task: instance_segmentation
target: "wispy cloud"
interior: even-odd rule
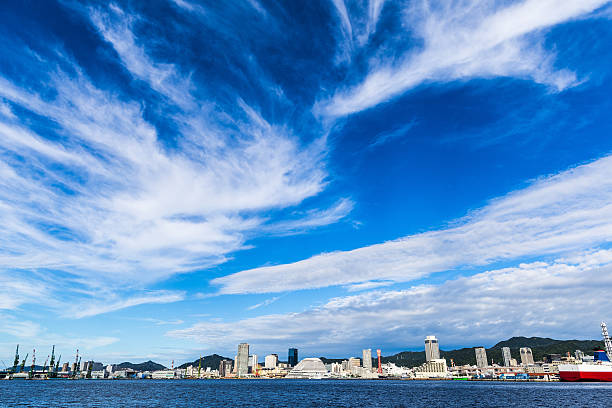
[[[103,302],[99,301],[88,304],[80,304],[76,307],[69,309],[64,312],[66,317],[82,318],[89,317],[126,308],[146,304],[159,304],[177,302],[183,300],[185,296],[183,292],[161,291],[152,291],[147,293],[128,297],[121,299],[110,301],[107,299]]]
[[[573,71],[554,69],[554,54],[544,48],[544,29],[588,14],[609,3],[609,0],[588,0],[579,2],[558,0],[526,0],[510,4],[480,0],[455,0],[444,2],[417,1],[404,3],[403,24],[407,32],[395,34],[405,37],[407,41],[416,36],[422,41],[422,47],[411,48],[401,57],[386,58],[384,53],[372,57],[369,70],[363,79],[347,89],[339,89],[331,99],[323,100],[314,109],[327,116],[338,117],[361,111],[397,96],[425,82],[508,76],[529,79],[549,86],[555,90],[563,90],[579,82]]]
[[[417,123],[415,120],[413,120],[395,129],[387,131],[382,132],[376,136],[374,140],[368,147],[368,148],[372,149],[405,136]]]
[[[327,150],[325,135],[306,143],[287,124],[268,121],[259,110],[235,94],[230,105],[193,96],[194,88],[206,94],[208,85],[196,83],[176,64],[157,61],[147,53],[146,40],[135,35],[133,27],[140,18],[112,5],[108,8],[79,9],[93,24],[103,40],[115,50],[119,58],[110,62],[119,63],[133,78],[148,85],[164,108],[159,118],[177,129],[173,146],[168,146],[154,125],[146,119],[142,101],[133,101],[115,88],[104,89],[94,83],[77,63],[59,48],[49,57],[26,52],[12,61],[28,73],[41,78],[25,87],[7,77],[0,77],[0,240],[0,268],[26,271],[44,268],[52,270],[62,289],[101,288],[123,294],[178,273],[205,268],[224,262],[229,253],[245,247],[246,238],[269,233],[271,228],[293,233],[336,222],[349,213],[353,203],[345,198],[329,208],[300,209],[287,223],[269,214],[299,205],[307,198],[318,195],[327,185],[325,165]],[[152,300],[127,295],[131,300],[98,305],[89,290],[84,300],[97,306],[74,311],[80,317],[116,310]],[[25,114],[17,117],[11,113],[15,107]],[[18,297],[4,307],[16,307]]]
[[[258,308],[267,306],[277,301],[277,300],[281,298],[277,296],[278,297],[273,297],[265,300],[262,302],[253,305],[248,307],[247,310],[253,310]]]
[[[612,171],[612,155],[537,181],[525,189],[516,191],[493,201],[485,207],[472,213],[448,228],[405,237],[397,240],[343,252],[324,253],[295,263],[257,268],[214,279],[212,283],[220,286],[220,293],[265,293],[343,285],[380,280],[404,282],[424,277],[436,272],[488,264],[495,261],[516,259],[526,256],[544,256],[579,249],[586,249],[609,243],[612,225],[612,180],[608,176]]]

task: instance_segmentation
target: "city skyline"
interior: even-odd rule
[[[379,348],[386,355],[406,350],[422,350],[424,337],[434,334],[446,348],[489,346],[512,336],[599,339],[598,322],[612,320],[607,303],[612,285],[612,124],[609,120],[612,55],[612,1],[515,0],[511,1],[337,0],[297,1],[241,0],[231,3],[189,0],[86,2],[52,0],[37,2],[2,2],[0,10],[0,106],[0,357],[10,359],[17,343],[27,349],[79,352],[98,361],[189,361],[201,354],[236,355],[236,345],[246,342],[258,357],[298,348],[300,357],[361,356]]]

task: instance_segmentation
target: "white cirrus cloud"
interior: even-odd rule
[[[193,88],[204,89],[206,85],[195,83],[175,64],[157,61],[147,53],[146,40],[133,33],[132,26],[138,19],[113,5],[106,9],[84,9],[102,39],[117,51],[118,61],[132,77],[149,85],[162,107],[161,119],[176,128],[173,143],[167,144],[144,113],[146,101],[132,99],[117,87],[97,84],[60,48],[47,57],[30,52],[16,55],[13,63],[34,79],[25,86],[13,78],[0,76],[0,277],[9,282],[15,271],[40,271],[56,278],[53,287],[74,295],[72,302],[98,305],[75,312],[79,317],[138,304],[128,292],[179,273],[202,269],[224,262],[231,252],[246,248],[245,240],[259,234],[294,233],[336,222],[350,212],[353,202],[343,198],[328,208],[297,209],[289,221],[275,215],[321,193],[328,182],[325,164],[327,149],[325,137],[305,142],[285,123],[272,123],[236,93],[233,103],[222,105],[193,97]],[[133,301],[116,301],[104,308],[97,300],[100,292],[107,296],[115,291]],[[15,308],[28,299],[18,293],[12,301],[1,304],[6,308]],[[16,109],[23,113],[18,117],[11,113]]]
[[[456,0],[435,2],[420,0],[403,3],[402,27],[406,32],[394,34],[400,37],[404,36],[406,43],[422,44],[408,49],[402,56],[386,57],[385,44],[381,45],[381,50],[372,56],[368,73],[354,85],[344,89],[339,89],[332,98],[322,100],[314,107],[316,111],[326,116],[339,117],[364,110],[393,98],[425,82],[462,80],[476,77],[483,78],[507,76],[529,79],[549,86],[555,90],[563,90],[579,82],[574,72],[554,68],[554,53],[545,49],[543,31],[551,27],[586,15],[609,3],[609,0],[590,0],[576,1],[554,0],[525,0],[517,2],[495,2],[487,0]],[[342,7],[338,7],[345,27],[350,18]],[[341,0],[333,0],[339,5],[345,5]]]
[[[536,181],[527,187],[492,201],[482,209],[475,211],[446,228],[409,236],[396,240],[348,251],[325,253],[294,263],[256,268],[214,279],[211,284],[220,286],[219,292],[225,294],[278,292],[338,285],[347,285],[380,280],[406,282],[438,272],[464,267],[483,266],[499,260],[512,260],[530,256],[543,256],[599,246],[612,241],[612,167],[612,155],[592,162]]]

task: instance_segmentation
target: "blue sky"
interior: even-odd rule
[[[302,356],[350,356],[365,348],[381,348],[384,354],[421,347],[425,335],[436,334],[444,347],[488,345],[515,335],[597,339],[600,320],[610,320],[609,295],[612,285],[612,126],[611,122],[612,5],[606,0],[466,0],[442,1],[407,0],[235,1],[230,3],[194,0],[85,2],[67,1],[3,2],[0,6],[0,273],[0,354],[10,362],[15,344],[44,351],[54,343],[64,356],[72,356],[77,346],[86,357],[106,362],[155,360],[167,365],[214,352],[232,357],[239,342],[247,341],[259,356],[297,346]]]

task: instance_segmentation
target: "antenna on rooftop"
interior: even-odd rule
[[[602,335],[603,337],[605,349],[609,359],[612,359],[612,343],[609,336],[607,326],[605,322],[601,322]]]

